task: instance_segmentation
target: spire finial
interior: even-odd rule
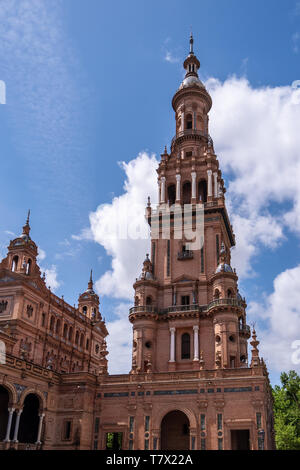
[[[89,282],[88,283],[88,290],[93,290],[93,280],[92,273],[92,269],[91,269]]]
[[[194,40],[193,37],[192,29],[191,27],[190,42],[190,54],[194,54],[193,47]]]
[[[26,222],[26,225],[29,225],[30,215],[30,210],[29,208]]]
[[[30,239],[29,235],[30,231],[30,227],[29,223],[30,217],[30,210],[28,210],[28,212],[26,222],[24,226],[23,227],[23,235],[26,235],[28,240]]]

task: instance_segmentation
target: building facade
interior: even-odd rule
[[[248,342],[251,332],[246,320],[246,303],[239,293],[237,272],[230,265],[230,251],[236,242],[226,209],[224,182],[209,130],[208,114],[212,105],[211,97],[198,77],[199,61],[193,51],[193,40],[191,36],[189,54],[183,64],[187,74],[171,101],[175,114],[176,131],[169,152],[165,149],[158,168],[158,205],[153,209],[149,199],[145,214],[151,229],[151,255],[146,256],[140,276],[134,284],[134,306],[130,309],[129,317],[133,330],[132,365],[129,374],[110,375],[107,368],[106,327],[99,310],[99,298],[93,288],[92,273],[86,290],[78,299],[78,307],[73,307],[50,291],[37,264],[37,247],[30,237],[29,216],[21,236],[10,242],[7,257],[0,263],[0,439],[2,448],[83,449],[219,450],[236,449],[274,449],[272,398],[267,369],[259,354],[256,333],[252,331],[251,357],[248,361]]]

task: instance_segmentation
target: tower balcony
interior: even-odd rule
[[[206,313],[213,309],[217,307],[224,307],[228,306],[237,307],[243,310],[244,306],[243,301],[235,298],[229,298],[225,299],[217,299],[213,301],[206,305],[191,304],[187,305],[173,305],[169,307],[163,309],[159,309],[153,306],[135,306],[129,309],[129,317],[134,314],[145,314],[149,313],[162,315],[175,313],[186,312]],[[239,325],[239,331],[243,334],[250,335],[250,327],[247,325]]]
[[[185,141],[190,140],[197,140],[199,141],[203,139],[207,142],[213,144],[212,138],[211,138],[209,134],[203,131],[196,129],[185,129],[185,130],[178,132],[177,133],[174,137],[171,142],[171,151],[175,150],[175,146]]]
[[[215,307],[222,306],[226,306],[243,307],[243,301],[240,300],[235,298],[225,298],[223,299],[217,299],[208,304],[207,309],[208,310],[209,310]]]
[[[188,260],[193,259],[194,255],[194,254],[192,250],[188,250],[184,251],[178,252],[177,256],[177,260]]]
[[[251,335],[251,329],[249,325],[243,325],[239,324],[239,333],[240,333],[248,337],[252,336]]]
[[[141,305],[139,306],[135,306],[129,309],[129,315],[131,315],[137,313],[157,313],[157,308],[155,307],[146,305],[146,306]]]

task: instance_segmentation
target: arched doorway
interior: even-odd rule
[[[189,446],[190,436],[189,429],[190,425],[188,417],[181,411],[176,410],[168,413],[163,419],[161,423],[161,450],[189,450],[190,444]]]
[[[6,436],[7,425],[8,421],[8,415],[9,397],[9,393],[7,389],[2,386],[0,386],[0,441],[4,440]]]
[[[18,441],[22,443],[36,443],[38,435],[39,415],[39,407],[40,405],[38,396],[34,394],[28,394],[24,400],[24,404],[23,411],[21,415],[19,431],[18,436]]]

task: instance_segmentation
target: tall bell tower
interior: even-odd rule
[[[183,64],[186,74],[172,101],[175,118],[175,135],[171,142],[170,151],[165,148],[158,169],[158,207],[152,208],[149,199],[146,211],[146,217],[151,228],[151,255],[146,255],[141,276],[135,281],[135,305],[130,311],[129,318],[133,325],[133,352],[131,373],[157,372],[248,367],[247,341],[250,336],[250,328],[246,325],[245,300],[239,295],[237,274],[231,266],[230,252],[235,243],[235,238],[225,205],[225,187],[212,139],[209,134],[209,114],[212,104],[211,97],[198,76],[200,63],[194,52],[192,34],[189,53]],[[179,216],[180,223],[184,224],[186,214],[190,215],[193,228],[197,223],[197,209],[203,213],[203,234],[201,246],[195,248],[183,230],[181,237],[176,236]],[[166,213],[170,214],[170,236],[165,236],[162,222]]]

